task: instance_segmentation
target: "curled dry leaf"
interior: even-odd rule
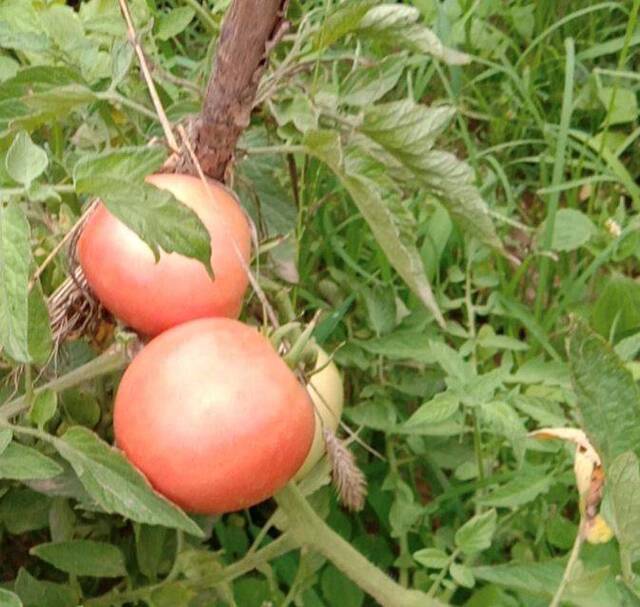
[[[582,430],[573,428],[545,428],[530,433],[529,437],[541,440],[559,439],[574,443],[576,447],[574,462],[574,471],[576,479],[576,483],[580,497],[580,507],[583,517],[583,523],[582,532],[589,543],[607,543],[613,536],[613,532],[599,512],[599,507],[602,500],[605,478],[600,457]]]

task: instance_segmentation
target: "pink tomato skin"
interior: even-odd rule
[[[208,181],[209,188],[198,178],[186,175],[170,174],[156,174],[147,178],[148,183],[169,191],[198,215],[210,234],[212,251],[211,262],[215,277],[213,281],[200,261],[178,254],[161,252],[157,264],[150,248],[131,230],[114,216],[101,203],[88,220],[78,241],[77,252],[79,260],[89,285],[103,305],[125,324],[145,335],[154,336],[169,328],[196,318],[221,316],[235,318],[239,315],[248,282],[245,266],[249,262],[251,251],[251,230],[245,214],[233,196],[215,181]]]
[[[314,435],[314,410],[307,391],[265,338],[255,329],[232,319],[214,318],[192,321],[169,330],[152,340],[135,358],[124,374],[117,392],[114,411],[114,428],[117,445],[134,465],[144,473],[154,488],[188,512],[218,514],[247,508],[270,497],[293,477],[306,458]]]

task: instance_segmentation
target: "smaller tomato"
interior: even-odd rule
[[[156,261],[150,248],[130,229],[113,215],[101,203],[88,219],[77,244],[77,255],[89,285],[96,296],[111,313],[130,327],[148,336],[154,336],[172,327],[194,319],[208,317],[237,317],[241,309],[244,294],[248,285],[248,278],[245,268],[249,261],[251,250],[251,230],[245,214],[233,195],[214,180],[206,183],[196,177],[176,174],[155,174],[145,180],[160,189],[168,191],[197,214],[209,233],[212,249],[211,263],[215,277],[213,281],[200,261],[178,254],[161,251],[160,258]]]
[[[315,411],[315,430],[312,445],[305,461],[295,476],[295,480],[300,480],[308,474],[324,455],[326,450],[323,434],[324,429],[327,428],[335,432],[338,428],[344,405],[344,392],[342,378],[337,367],[324,350],[317,346],[317,357],[313,372],[307,385],[307,390],[313,402]]]

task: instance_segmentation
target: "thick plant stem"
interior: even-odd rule
[[[33,396],[37,396],[41,392],[48,389],[58,392],[75,386],[100,376],[120,370],[129,362],[130,356],[125,346],[119,346],[114,349],[110,349],[94,359],[62,376],[34,389]],[[0,418],[6,419],[16,416],[30,407],[29,398],[26,394],[16,398],[0,407]]]
[[[363,590],[371,596],[383,607],[442,607],[443,603],[429,597],[422,592],[404,588],[375,566],[325,523],[316,513],[295,485],[289,484],[274,497],[288,520],[288,532],[292,534],[301,545],[309,547],[323,555]]]

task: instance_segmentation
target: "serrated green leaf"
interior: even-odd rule
[[[444,319],[435,299],[420,256],[416,246],[402,234],[401,222],[402,218],[392,210],[392,205],[382,197],[379,189],[373,180],[360,173],[351,174],[348,168],[342,168],[337,150],[341,150],[340,140],[337,132],[329,131],[312,131],[305,138],[304,142],[310,154],[318,157],[329,166],[337,175],[367,222],[381,248],[394,268],[412,290],[432,313],[440,325],[444,326]]]
[[[23,607],[23,603],[17,595],[10,591],[5,589],[0,589],[0,607]]]
[[[160,168],[166,158],[166,149],[161,146],[127,146],[101,153],[83,155],[74,166],[73,175],[76,191],[80,193],[93,193],[92,185],[96,179],[106,178],[118,181],[129,180],[133,182],[140,181]]]
[[[48,165],[48,158],[46,152],[40,147],[33,143],[28,133],[21,131],[15,137],[7,153],[5,160],[5,166],[8,174],[16,181],[28,187],[31,182],[42,174]]]
[[[606,471],[607,492],[610,498],[613,516],[612,527],[621,546],[637,559],[640,558],[640,507],[640,468],[638,457],[632,452],[626,452],[616,457]]]
[[[75,591],[69,586],[40,580],[30,575],[26,569],[21,568],[18,573],[14,589],[22,601],[25,607],[70,607],[77,607],[78,603],[78,597]]]
[[[413,553],[413,557],[417,562],[425,567],[433,569],[441,569],[447,566],[449,562],[449,556],[441,550],[434,548],[424,548]]]
[[[479,239],[494,247],[501,247],[486,203],[475,186],[473,172],[467,164],[448,152],[433,149],[435,138],[447,126],[453,115],[452,108],[445,107],[430,108],[405,100],[371,107],[366,112],[360,129],[380,150],[363,145],[367,152],[373,155],[386,166],[392,167],[397,162],[407,174],[403,177],[405,181],[417,180],[445,206],[463,228]]]
[[[56,439],[54,443],[61,456],[69,462],[86,490],[102,509],[109,513],[117,513],[138,522],[180,529],[199,537],[203,535],[198,526],[177,507],[154,491],[146,480],[124,457],[120,452],[112,448],[91,431],[80,427],[71,427],[61,439]]]
[[[497,513],[495,508],[473,517],[457,530],[455,536],[455,544],[464,553],[469,555],[481,552],[491,546],[491,541],[495,532],[497,520]]]
[[[29,224],[21,209],[13,204],[5,208],[0,208],[0,343],[11,357],[19,362],[30,362],[28,336],[29,314],[28,302],[29,298],[28,287],[31,256]]]
[[[15,480],[29,480],[48,479],[56,476],[62,473],[62,467],[53,460],[35,449],[13,442],[7,446],[0,456],[0,478]]]
[[[449,392],[445,392],[437,395],[431,400],[420,406],[403,425],[404,429],[416,429],[422,426],[429,425],[438,424],[451,418],[459,409],[459,398],[455,395]]]
[[[158,260],[160,248],[168,253],[175,252],[199,260],[211,273],[211,246],[209,233],[196,213],[180,202],[168,190],[162,190],[144,182],[118,181],[105,177],[95,177],[87,187],[94,195],[98,196],[111,213],[136,233],[151,249]]]
[[[348,34],[356,32],[361,36],[366,36],[394,48],[400,47],[409,49],[415,52],[429,54],[449,64],[456,65],[468,63],[470,58],[465,54],[445,47],[440,40],[431,30],[419,23],[420,13],[416,7],[391,3],[381,4],[365,1],[353,1],[339,5],[337,9],[327,17],[315,40],[315,48],[323,48],[332,44]]]
[[[585,430],[591,442],[601,457],[606,470],[618,456],[628,451],[636,452],[640,444],[640,391],[631,374],[605,340],[594,332],[582,321],[576,320],[567,343],[567,350],[574,388],[578,398],[578,407]]]
[[[123,554],[117,547],[111,544],[89,540],[71,540],[63,542],[42,543],[32,548],[29,552],[60,570],[73,575],[96,577],[118,577],[126,575],[126,569]]]

